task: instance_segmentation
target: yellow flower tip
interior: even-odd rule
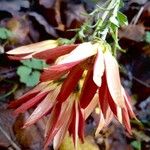
[[[97,107],[95,110],[95,113],[99,115],[100,113],[100,108]]]

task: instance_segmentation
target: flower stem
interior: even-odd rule
[[[100,37],[100,30],[103,26],[103,24],[105,24],[107,18],[109,21],[110,17],[115,17],[115,16],[118,10],[120,2],[120,0],[110,0],[110,2],[104,12],[101,18],[101,19],[98,20],[97,26],[93,34],[93,37],[97,37],[96,36]],[[106,23],[105,31],[103,33],[101,37],[104,41],[106,37],[108,32],[108,24]]]

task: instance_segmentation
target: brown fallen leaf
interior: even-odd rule
[[[56,0],[55,5],[55,10],[56,16],[55,17],[58,25],[57,29],[63,31],[64,31],[65,27],[62,22],[61,17],[60,6],[61,8],[61,1],[63,0]]]
[[[46,32],[51,35],[55,37],[59,37],[58,36],[54,28],[54,27],[51,26],[42,15],[35,12],[29,12],[29,14],[28,12],[29,16],[31,16],[35,18],[38,23],[44,27]]]
[[[139,3],[137,4],[141,5],[145,4],[148,0],[130,0],[129,4],[130,2],[130,4],[135,3]]]
[[[17,142],[15,141],[15,137],[13,133],[12,127],[14,122],[15,122],[15,118],[16,117],[12,116],[12,110],[9,110],[7,109],[8,105],[4,103],[0,103],[0,150],[2,145],[4,147],[6,148],[11,145],[11,146],[17,150],[19,150],[19,146],[17,146]]]
[[[51,8],[53,5],[54,7],[55,1],[56,0],[39,0],[39,4],[44,6],[46,8]]]
[[[0,2],[0,6],[3,6],[1,7],[0,8],[0,10],[8,12],[12,14],[13,15],[18,11],[22,8],[21,7],[25,8],[29,8],[30,4],[28,0],[1,0]]]
[[[13,44],[19,43],[22,44],[27,43],[31,40],[28,38],[29,30],[29,24],[27,18],[24,16],[20,16],[22,17],[14,17],[10,19],[7,21],[6,22],[6,26],[11,32],[12,30],[12,35],[9,40],[11,40],[9,41]]]
[[[125,27],[124,26],[121,30],[120,28],[119,34],[119,38],[123,38],[131,40],[138,42],[144,41],[143,40],[143,38],[145,34],[145,27],[141,24],[137,24],[139,25],[129,25]]]
[[[147,45],[142,48],[142,49],[145,55],[150,56],[150,44]]]
[[[29,114],[28,113],[24,113],[26,114],[20,115],[18,116],[13,126],[13,129],[17,142],[21,145],[22,149],[39,150],[41,150],[43,146],[43,141],[44,141],[42,136],[40,135],[42,135],[36,126],[34,125],[28,128],[23,129],[22,127],[26,118],[27,118]]]
[[[68,3],[67,7],[66,16],[67,20],[66,25],[68,27],[70,27],[72,22],[75,20],[79,22],[83,22],[86,18],[86,16],[81,14],[86,14],[86,11],[83,5],[82,4],[78,4]]]

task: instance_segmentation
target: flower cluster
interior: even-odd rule
[[[45,147],[47,147],[51,142],[53,140],[54,149],[58,149],[68,130],[72,137],[76,148],[78,136],[84,142],[84,127],[85,121],[90,114],[94,111],[95,107],[99,106],[100,109],[99,124],[95,133],[98,134],[102,128],[110,123],[114,117],[119,120],[120,123],[124,125],[128,132],[131,133],[130,118],[135,118],[135,115],[132,109],[129,98],[121,84],[120,80],[118,63],[112,54],[110,45],[102,40],[97,40],[90,42],[86,42],[79,44],[75,44],[58,46],[57,41],[42,42],[25,46],[9,51],[8,53],[12,59],[16,59],[18,60],[30,58],[32,57],[46,60],[48,62],[54,61],[48,68],[45,68],[41,76],[41,81],[34,89],[10,104],[10,107],[16,108],[15,113],[22,113],[34,106],[37,106],[25,123],[24,128],[34,123],[45,115],[49,115],[45,131]]]

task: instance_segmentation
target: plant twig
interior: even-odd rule
[[[17,150],[21,150],[21,148],[13,141],[12,140],[8,134],[2,127],[0,124],[0,129],[1,133],[5,136],[12,146]]]
[[[8,92],[5,94],[1,96],[0,95],[0,100],[5,98],[9,96],[10,95],[15,92],[18,87],[18,84],[14,84],[13,88]]]
[[[134,80],[148,88],[150,88],[150,85],[137,78],[134,76],[131,77],[134,79]]]
[[[137,15],[135,16],[131,22],[131,24],[136,25],[140,17],[143,12],[144,8],[144,6],[142,6],[139,11]]]

